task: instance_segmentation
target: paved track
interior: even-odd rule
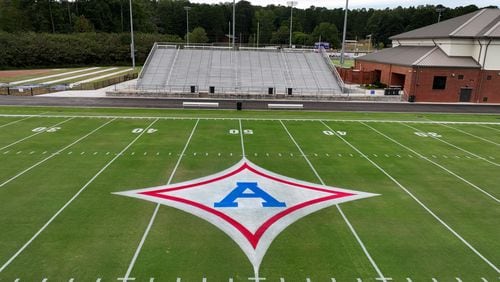
[[[304,104],[304,110],[333,111],[363,111],[386,112],[435,112],[458,113],[491,113],[500,114],[500,105],[482,104],[444,104],[422,103],[395,103],[373,102],[356,102],[298,101],[258,100],[229,100],[215,99],[211,100],[203,99],[180,99],[126,98],[78,98],[56,97],[4,96],[0,96],[0,105],[33,106],[85,107],[119,107],[142,108],[183,108],[182,103],[184,101],[219,102],[219,109],[236,109],[236,102],[242,101],[243,110],[248,109],[267,109],[267,103],[276,103],[285,104],[285,103]]]

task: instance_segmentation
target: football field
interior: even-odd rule
[[[500,115],[397,113],[337,113],[274,111],[234,111],[43,108],[2,107],[0,114],[0,281],[193,281],[206,282],[237,281],[302,281],[306,282],[365,281],[500,281]],[[283,228],[265,244],[269,244],[258,264],[252,262],[233,233],[221,230],[215,218],[210,222],[196,215],[203,209],[188,212],[172,205],[116,194],[125,191],[176,184],[221,173],[243,160],[274,174],[323,187],[370,193],[369,197],[333,204],[292,220],[277,219]],[[287,202],[260,183],[262,190],[241,193],[232,202],[264,211],[265,202]],[[259,216],[243,218],[252,224],[258,224]],[[218,208],[216,202],[213,210],[224,212],[229,208]],[[297,209],[289,213],[292,217],[301,211]]]

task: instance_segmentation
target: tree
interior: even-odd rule
[[[93,32],[94,30],[94,28],[92,24],[89,20],[85,18],[86,17],[82,15],[78,17],[75,17],[74,22],[74,31],[78,33]]]
[[[337,27],[333,24],[327,22],[323,22],[316,26],[315,28],[312,35],[314,39],[315,40],[319,40],[320,36],[322,42],[329,42],[333,48],[337,48],[340,47],[339,33]]]
[[[200,27],[196,27],[193,31],[189,33],[189,38],[190,42],[195,43],[204,43],[208,42],[208,37],[204,28]]]
[[[274,44],[288,44],[289,38],[289,27],[286,25],[282,25],[277,31],[272,33],[271,42],[269,43]]]

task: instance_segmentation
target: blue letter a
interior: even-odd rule
[[[260,198],[263,200],[262,205],[264,207],[286,207],[286,204],[284,202],[280,202],[267,193],[257,186],[257,182],[237,182],[237,187],[230,192],[224,199],[219,202],[214,203],[214,207],[218,208],[231,207],[238,207],[238,203],[235,201],[239,198]],[[246,189],[251,190],[252,193],[245,193]]]

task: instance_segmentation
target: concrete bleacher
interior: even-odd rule
[[[138,80],[137,89],[143,91],[152,91],[168,93],[191,93],[193,86],[196,93],[209,92],[211,87],[215,93],[261,94],[259,95],[269,94],[269,88],[274,88],[274,94],[289,94],[288,89],[292,89],[293,94],[300,95],[329,95],[342,93],[341,87],[337,78],[321,53],[317,53],[310,50],[246,49],[234,50],[227,48],[198,48],[192,47],[180,49],[175,46],[163,45],[155,45],[148,58]]]

